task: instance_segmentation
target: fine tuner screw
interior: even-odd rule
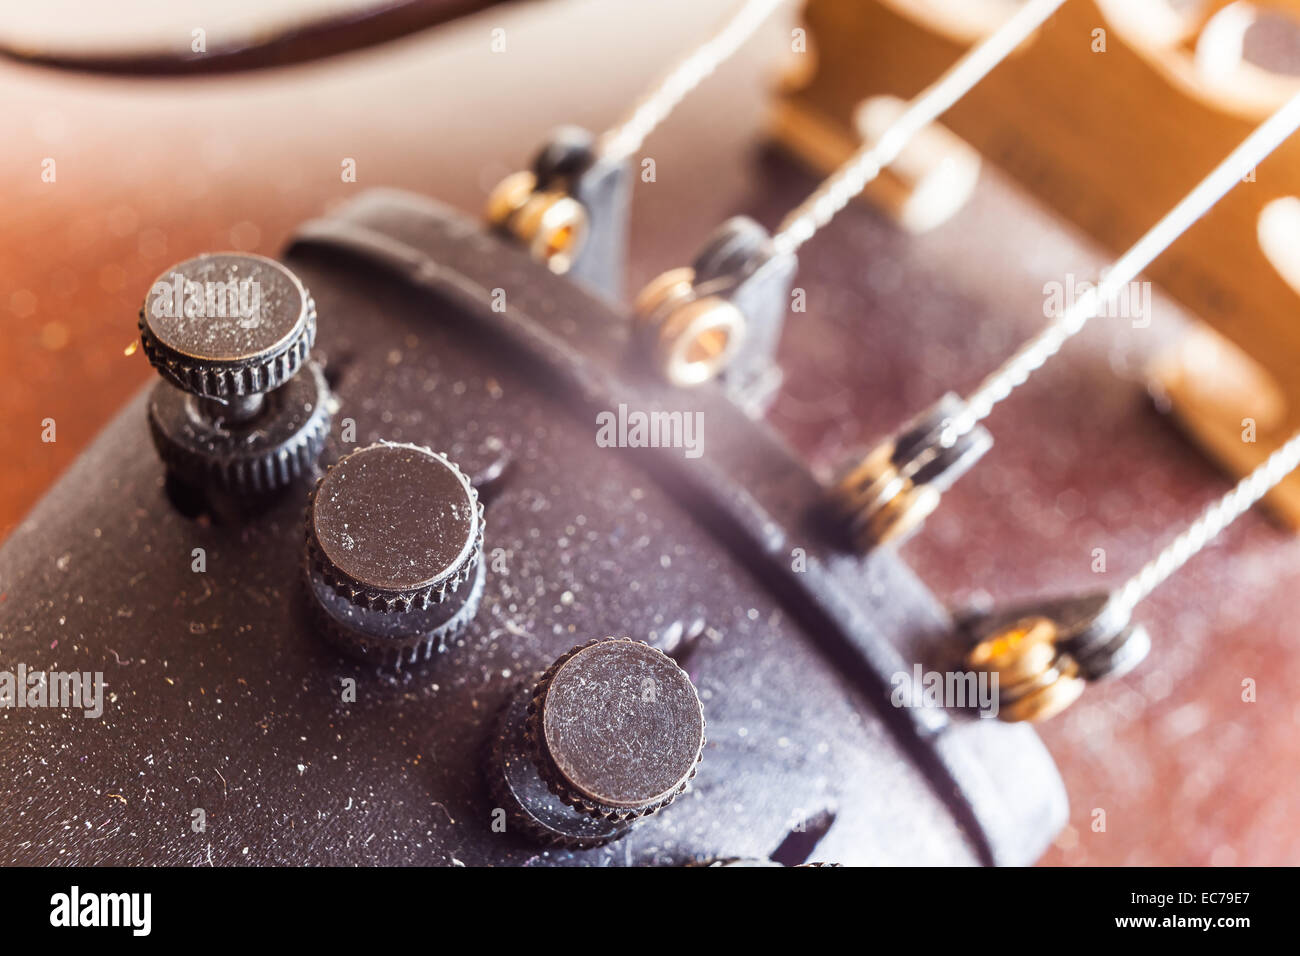
[[[782,374],[775,360],[797,262],[793,255],[777,252],[765,227],[746,217],[734,217],[721,225],[706,242],[689,267],[670,270],[651,281],[636,298],[632,342],[638,357],[671,386],[687,388],[701,385],[716,378],[728,396],[746,412],[760,418],[780,387]]]
[[[624,835],[635,820],[662,810],[686,789],[703,755],[705,720],[697,692],[686,673],[666,654],[644,643],[625,638],[606,638],[579,645],[560,657],[529,686],[520,687],[500,714],[486,770],[493,795],[515,826],[531,838],[547,844],[577,848],[598,846]]]
[[[1079,676],[1077,662],[1057,646],[1058,631],[1053,621],[1044,617],[1030,617],[1002,630],[978,643],[967,655],[969,667],[998,675],[999,717],[1009,722],[1046,720],[1065,709],[1081,695],[1087,683]]]
[[[828,489],[826,504],[829,517],[838,525],[843,544],[863,554],[880,545],[903,540],[918,529],[939,504],[943,493],[992,447],[993,437],[980,425],[947,446],[941,440],[946,425],[961,408],[961,399],[951,392],[893,436],[878,445],[863,458],[843,470],[840,478]]]
[[[262,494],[282,489],[310,470],[321,450],[330,424],[329,389],[318,366],[308,361],[316,333],[316,305],[295,274],[277,262],[257,255],[228,253],[202,255],[174,266],[155,280],[139,313],[139,332],[143,352],[163,379],[152,391],[148,412],[151,435],[162,459],[172,472],[190,484],[242,494]]]
[[[1131,622],[1128,612],[1115,604],[1109,591],[1044,601],[969,619],[962,623],[971,643],[965,658],[968,667],[998,675],[999,718],[1008,721],[1043,721],[1063,711],[1081,695],[1087,684],[1124,675],[1144,660],[1152,644],[1145,627]]]
[[[666,272],[653,279],[639,294],[633,306],[639,335],[647,345],[652,364],[669,384],[679,387],[692,387],[710,380],[729,365],[743,341],[746,326],[745,317],[735,305],[719,295],[702,294],[695,286],[695,269],[684,267]]]
[[[484,565],[481,559],[484,528],[484,509],[470,480],[446,457],[414,444],[378,443],[353,452],[328,469],[309,496],[306,520],[305,569],[314,611],[323,636],[360,659],[395,668],[428,659],[471,620],[477,609],[484,582]]]
[[[566,127],[558,132],[536,158],[533,169],[514,173],[502,180],[490,193],[485,216],[491,226],[522,243],[533,259],[546,265],[553,273],[564,274],[570,270],[582,251],[588,236],[590,224],[588,210],[575,196],[578,180],[596,160],[590,134],[575,127]]]

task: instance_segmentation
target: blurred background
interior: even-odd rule
[[[113,5],[59,0],[0,11],[0,191],[7,222],[0,239],[0,540],[152,372],[137,353],[135,317],[150,282],[177,260],[225,248],[276,255],[296,225],[376,185],[407,188],[476,214],[500,177],[525,165],[550,128],[571,121],[598,132],[619,119],[639,93],[733,9],[732,0],[420,2],[386,24],[366,17],[394,5],[346,0],[208,3],[125,0]],[[1097,689],[1041,731],[1067,782],[1072,820],[1043,862],[1054,864],[1283,864],[1300,862],[1300,698],[1300,650],[1292,608],[1300,555],[1294,536],[1257,509],[1138,610],[1156,645],[1146,663],[1122,681]],[[1157,290],[1150,328],[1100,319],[988,422],[999,443],[902,553],[938,596],[955,608],[1112,586],[1137,568],[1232,482],[1151,400],[1149,360],[1186,336],[1195,318]],[[969,201],[939,227],[915,236],[866,203],[853,206],[800,253],[807,312],[790,320],[781,349],[787,382],[770,423],[823,471],[948,392],[968,389],[1043,322],[1044,282],[1095,274],[1109,259],[1103,246],[988,162]],[[774,93],[806,66],[791,47],[802,4],[794,2],[682,106],[642,150],[656,161],[656,181],[635,187],[628,287],[687,262],[718,222],[742,212],[771,227],[818,183],[818,175],[772,139]],[[1176,196],[1206,170],[1155,171]],[[264,54],[278,65],[241,73],[267,37],[290,37]],[[118,71],[109,75],[32,64],[31,56]],[[1242,679],[1257,681],[1258,701],[1242,702]],[[57,421],[57,442],[40,441],[45,418]],[[1093,568],[1095,548],[1108,554],[1104,581]],[[318,58],[316,54],[370,39],[365,48]],[[1106,832],[1091,828],[1097,808],[1106,810]],[[356,182],[339,173],[353,159]]]

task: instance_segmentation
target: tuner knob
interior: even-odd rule
[[[1044,617],[1028,617],[985,638],[966,654],[969,667],[998,675],[999,717],[1008,722],[1045,720],[1063,711],[1081,695],[1086,685],[1078,670],[1078,664],[1059,644],[1060,633],[1054,622]]]
[[[926,411],[904,426],[897,435],[880,443],[864,457],[843,469],[841,475],[827,491],[824,512],[835,524],[842,545],[863,555],[885,543],[902,541],[916,531],[940,503],[942,495],[992,447],[992,435],[979,425],[950,445],[943,442],[943,434],[950,420],[960,412],[963,402],[951,392]]]
[[[669,656],[645,643],[625,638],[608,638],[581,645],[564,654],[531,685],[518,690],[500,716],[488,772],[494,793],[526,835],[550,844],[577,848],[601,845],[624,834],[635,819],[661,811],[686,789],[703,755],[705,722],[699,696],[686,673]]]
[[[306,573],[325,635],[361,658],[396,667],[429,657],[474,616],[483,586],[484,568],[481,558],[484,527],[483,507],[470,480],[445,456],[412,444],[378,443],[353,452],[328,469],[309,496],[306,524]]]
[[[513,173],[501,181],[489,195],[486,216],[491,227],[523,244],[534,260],[542,263],[557,274],[568,273],[579,259],[587,242],[590,225],[588,210],[578,197],[584,177],[598,160],[591,135],[584,130],[569,126],[558,131],[537,156],[531,170]]]
[[[150,431],[160,456],[172,472],[192,484],[251,494],[277,491],[311,469],[323,446],[330,422],[328,386],[319,368],[307,360],[316,335],[316,305],[297,277],[281,264],[260,256],[228,253],[202,255],[179,264],[155,279],[139,313],[139,334],[144,355],[164,379],[153,390],[149,406]]]
[[[783,381],[776,358],[797,261],[793,252],[779,250],[768,230],[743,215],[724,222],[707,240],[690,267],[670,270],[649,282],[635,299],[633,332],[629,344],[638,351],[637,358],[673,387],[691,388],[717,378],[728,397],[751,416],[762,418]]]
[[[669,384],[679,387],[693,387],[711,379],[728,366],[744,339],[746,328],[745,316],[736,306],[721,295],[699,295],[695,285],[695,271],[689,267],[668,271],[655,278],[639,293],[634,306],[637,333],[647,347],[652,364]]]
[[[1008,721],[1044,721],[1069,706],[1079,697],[1087,684],[1124,675],[1144,660],[1151,647],[1151,638],[1145,627],[1131,621],[1131,607],[1116,603],[1113,593],[1104,591],[1041,601],[988,614],[968,617],[962,624],[970,641],[967,665],[998,676],[999,717]]]

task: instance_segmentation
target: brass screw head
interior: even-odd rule
[[[654,366],[670,384],[680,387],[694,387],[712,379],[729,365],[743,340],[746,324],[744,316],[735,305],[718,296],[697,297],[693,286],[694,270],[684,268],[669,271],[651,281],[638,296],[635,305],[636,321],[641,337],[649,344]]]
[[[1086,681],[1077,676],[1077,664],[1065,657],[1066,665],[1054,671],[1053,679],[1015,699],[1001,704],[998,717],[1009,722],[1018,722],[1022,721],[1039,722],[1047,720],[1065,710],[1081,696],[1086,686]]]
[[[1053,621],[1044,617],[1030,617],[999,631],[980,641],[967,655],[967,665],[975,669],[997,674],[999,687],[999,718],[1011,722],[1045,720],[1063,711],[1082,694],[1087,682],[1078,675],[1078,664],[1057,646],[1058,629]]]
[[[1054,642],[1058,632],[1052,620],[1042,617],[1026,619],[983,640],[972,649],[968,656],[971,665],[981,670],[998,673],[1001,680],[1010,683],[1034,679],[1050,667],[1056,655]]]
[[[893,461],[895,445],[892,439],[878,445],[830,489],[829,499],[832,510],[845,524],[848,537],[863,554],[878,546],[905,538],[918,528],[939,505],[942,496],[937,490],[926,485],[917,485],[897,468]]]
[[[507,176],[491,193],[487,205],[487,216],[489,223],[520,240],[535,260],[543,263],[555,273],[562,274],[569,270],[585,242],[588,230],[588,216],[582,204],[561,190],[538,191],[534,173],[524,171]]]
[[[532,172],[521,171],[509,175],[500,181],[490,193],[486,207],[486,216],[490,224],[496,227],[505,228],[509,220],[524,204],[536,189],[536,178]]]

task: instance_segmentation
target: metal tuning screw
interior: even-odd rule
[[[511,174],[495,187],[488,200],[486,216],[491,226],[522,244],[533,258],[558,274],[567,274],[613,299],[620,299],[630,188],[625,162],[600,156],[590,133],[577,127],[564,127],[555,133],[536,156],[531,170]]]
[[[1155,589],[1300,466],[1300,433],[1295,434],[1219,499],[1213,502],[1185,529],[1119,587],[1111,591],[1058,600],[983,616],[970,616],[963,624],[972,646],[967,656],[968,665],[998,675],[1000,716],[1008,720],[1043,720],[1064,709],[1081,693],[1084,682],[1124,675],[1146,658],[1152,643],[1145,627],[1131,622],[1133,611]],[[1300,117],[1300,97],[1296,97],[1297,113]]]
[[[670,270],[650,282],[635,300],[635,342],[641,354],[666,381],[677,387],[694,387],[718,376],[735,402],[753,414],[763,414],[783,380],[775,359],[797,262],[794,254],[778,254],[766,229],[749,218],[737,217],[725,223],[706,244],[691,267]]]
[[[680,387],[690,387],[709,380],[727,365],[742,340],[745,329],[745,317],[735,306],[720,296],[702,295],[695,285],[695,270],[688,267],[665,272],[648,283],[635,300],[635,312],[642,341],[647,345],[652,362],[670,384]]]
[[[519,830],[532,839],[551,845],[582,848],[598,846],[623,836],[635,820],[662,810],[686,789],[702,758],[706,722],[698,695],[688,676],[671,658],[647,644],[626,638],[606,638],[579,645],[560,657],[530,685],[519,688],[500,713],[487,761],[486,774],[493,797]]]
[[[827,493],[827,511],[841,532],[845,544],[862,553],[889,542],[900,541],[918,529],[939,504],[942,494],[992,447],[992,434],[978,425],[948,445],[945,441],[947,426],[963,405],[957,396],[950,393],[899,432],[844,469]]]
[[[540,172],[536,169],[560,150],[554,142],[543,149],[537,158],[534,170],[526,170],[509,175],[496,186],[490,195],[487,206],[487,217],[490,224],[521,242],[536,260],[545,264],[554,272],[562,274],[570,270],[586,239],[588,217],[584,205],[572,195],[574,177],[590,159],[590,135],[582,133],[587,143],[577,142],[575,133],[566,131],[560,134],[568,148],[562,162]],[[569,175],[560,175],[560,169],[566,170]]]
[[[615,302],[621,301],[630,191],[629,160],[683,99],[731,56],[784,0],[745,0],[716,32],[687,55],[635,104],[626,117],[596,140],[584,130],[569,126],[558,131],[537,155],[532,170],[513,174],[498,185],[489,198],[486,218],[496,229],[520,241],[536,260],[591,287]]]
[[[380,443],[350,453],[327,471],[310,495],[306,520],[305,573],[315,619],[323,636],[353,656],[389,669],[429,659],[472,619],[480,602],[485,572],[481,558],[484,527],[483,508],[469,479],[446,457],[416,445]]]
[[[963,622],[971,647],[966,656],[967,666],[998,676],[999,717],[1007,721],[1041,721],[1058,714],[1079,698],[1088,683],[1128,673],[1146,657],[1152,642],[1144,626],[1131,623],[1130,614],[1108,591],[1019,607]]]
[[[139,333],[144,354],[163,379],[149,396],[148,419],[154,444],[169,470],[190,484],[244,494],[263,494],[283,488],[311,469],[322,448],[330,425],[329,390],[320,368],[307,360],[316,335],[316,307],[304,285],[284,265],[260,256],[232,253],[203,255],[178,264],[155,280],[139,313]]]
[[[1059,648],[1057,629],[1054,622],[1044,617],[1030,617],[999,631],[977,644],[970,652],[967,659],[972,668],[994,674],[998,676],[999,717],[1010,722],[1047,719],[1069,706],[1080,696],[1084,688],[1084,680],[1078,676],[1077,663]]]
[[[1065,0],[1029,0],[905,106],[893,109],[872,138],[852,154],[819,187],[785,217],[773,236],[747,220],[738,230],[733,219],[705,249],[693,269],[666,273],[647,286],[637,303],[637,324],[653,365],[672,385],[693,386],[718,376],[729,376],[728,389],[746,411],[762,414],[781,378],[772,359],[796,262],[794,254],[900,156],[914,136],[922,132],[1045,22]],[[761,234],[761,246],[754,246],[751,237]],[[753,303],[738,301],[753,294]],[[724,262],[728,270],[713,271]]]

